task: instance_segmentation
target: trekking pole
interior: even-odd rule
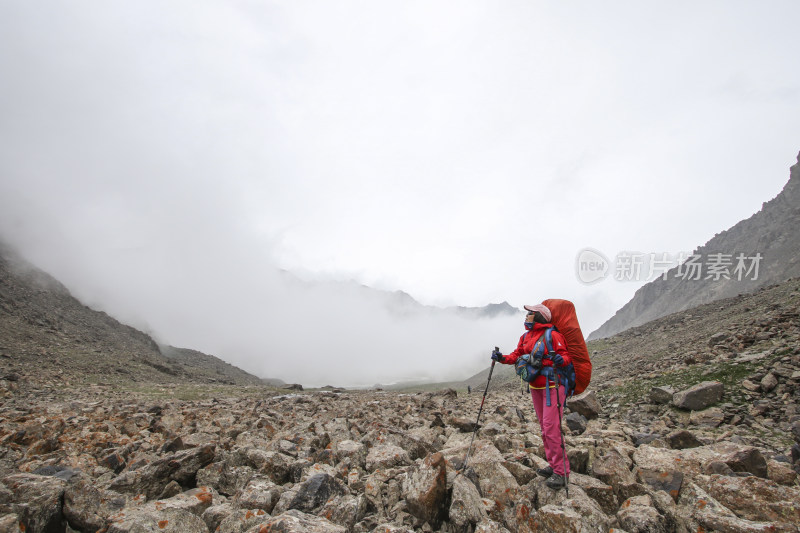
[[[559,427],[561,438],[562,457],[563,463],[566,495],[569,499],[569,491],[568,487],[569,481],[569,477],[567,469],[567,456],[562,421],[562,407],[560,399],[559,384],[560,380],[557,376],[556,381],[556,387],[557,405],[559,417]],[[566,393],[566,387],[564,392]],[[566,399],[566,394],[565,395],[565,401]]]
[[[491,365],[490,370],[480,406],[478,414],[475,425],[476,426],[472,436],[468,450],[464,460],[459,470],[463,472],[466,468],[468,459],[471,453],[472,446],[479,427],[478,425],[488,390],[490,381],[492,376],[494,366],[496,361],[493,358]],[[499,348],[495,346],[495,351],[499,352]]]

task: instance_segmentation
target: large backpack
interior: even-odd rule
[[[551,312],[551,322],[565,338],[567,343],[567,350],[573,364],[575,375],[575,381],[574,394],[581,394],[588,386],[591,379],[592,365],[586,344],[578,322],[574,304],[568,300],[558,299],[549,299],[542,302]]]

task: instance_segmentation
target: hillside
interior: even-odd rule
[[[183,383],[187,382],[250,385],[260,384],[260,379],[207,354],[173,347],[161,347],[147,334],[119,322],[105,313],[93,310],[82,304],[58,281],[30,264],[6,247],[0,245],[0,373],[31,382],[77,386],[88,383]]]
[[[378,391],[295,392],[259,391],[255,394],[188,400],[122,393],[108,386],[34,391],[24,386],[6,391],[0,412],[0,530],[51,531],[163,531],[169,533],[255,531],[342,533],[613,531],[674,533],[775,531],[799,532],[800,412],[800,278],[756,292],[674,314],[591,344],[596,369],[591,390],[585,398],[571,399],[564,423],[564,438],[571,469],[569,491],[550,489],[536,470],[548,464],[530,400],[511,383],[493,383],[484,405],[480,395],[448,390],[418,393]],[[676,404],[684,389],[713,386],[723,390],[719,397],[695,396],[695,405]]]
[[[731,263],[728,268],[729,278],[708,279],[709,271],[705,270],[699,279],[684,279],[677,266],[668,272],[668,279],[658,278],[639,289],[631,300],[598,329],[589,335],[589,340],[607,337],[671,313],[713,301],[755,291],[759,288],[783,281],[792,277],[800,276],[800,154],[797,163],[791,167],[789,180],[781,192],[772,200],[763,204],[759,212],[717,235],[705,244],[694,251],[706,266],[713,254],[727,254]],[[740,277],[733,273],[738,263],[736,257],[741,253],[750,258],[761,253],[757,278],[754,271]],[[753,262],[748,260],[745,267],[750,268]]]

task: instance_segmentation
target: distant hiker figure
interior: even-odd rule
[[[524,322],[526,332],[520,337],[517,348],[509,354],[504,356],[497,350],[492,353],[492,359],[503,364],[515,364],[518,373],[528,383],[535,411],[540,424],[546,457],[550,466],[537,470],[539,474],[548,478],[546,483],[550,488],[557,489],[565,486],[569,475],[569,463],[565,456],[561,430],[562,409],[565,404],[567,393],[567,373],[572,371],[572,361],[568,352],[566,338],[551,324],[551,310],[542,304],[524,306],[527,312]]]
[[[468,394],[471,394],[471,387],[472,386],[468,385],[467,390]]]

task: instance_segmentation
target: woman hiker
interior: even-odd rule
[[[546,486],[557,490],[565,485],[565,480],[569,474],[569,462],[564,459],[561,437],[561,418],[558,405],[565,406],[566,387],[555,385],[556,373],[545,370],[546,367],[564,367],[571,363],[564,336],[556,330],[552,330],[552,352],[542,357],[542,370],[529,385],[534,408],[540,425],[548,467],[536,470],[541,475],[547,477]],[[520,338],[516,349],[505,357],[497,351],[493,352],[492,359],[503,364],[513,364],[524,354],[529,354],[536,350],[538,341],[545,342],[544,335],[546,330],[554,326],[550,323],[552,313],[544,304],[524,305],[527,314],[524,323],[526,331]],[[553,395],[549,403],[546,397]],[[547,379],[548,374],[553,377]]]

